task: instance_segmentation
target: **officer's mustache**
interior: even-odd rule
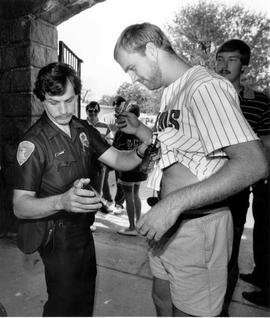
[[[57,116],[57,119],[61,120],[65,120],[68,119],[74,115],[71,113],[67,113],[67,114],[59,116]]]

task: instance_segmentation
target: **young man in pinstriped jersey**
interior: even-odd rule
[[[161,200],[146,213],[137,223],[137,230],[148,239],[151,248],[149,254],[150,265],[153,275],[153,298],[158,316],[215,316],[220,314],[226,289],[227,275],[227,265],[231,251],[233,226],[229,208],[224,203],[217,203],[238,192],[268,175],[267,163],[257,137],[242,115],[239,105],[237,94],[232,85],[222,77],[200,66],[192,67],[176,54],[164,33],[157,26],[147,23],[128,26],[121,34],[114,49],[114,57],[125,72],[129,74],[133,82],[140,82],[152,91],[164,87],[156,128],[161,145],[161,158],[156,164],[149,178],[149,185],[160,191]],[[151,143],[152,131],[131,114],[125,111],[118,120],[118,127],[127,133],[137,134],[147,145]]]
[[[270,161],[269,157],[270,151],[270,106],[268,96],[247,86],[244,86],[241,82],[241,77],[249,63],[250,57],[250,47],[244,42],[238,39],[232,39],[222,44],[218,49],[216,55],[216,71],[230,81],[238,93],[239,97],[241,110],[253,129],[259,136],[268,155],[268,162]],[[244,292],[243,297],[256,304],[270,307],[269,281],[270,275],[270,254],[269,245],[270,239],[269,194],[269,180],[265,179],[253,185],[253,210],[254,222],[253,240],[254,260],[255,266],[252,274],[240,274],[240,278],[263,289],[262,290],[248,293]],[[225,296],[224,311],[224,315],[228,314],[229,305],[235,288],[239,273],[238,262],[239,249],[247,212],[249,205],[249,188],[233,196],[229,201],[234,223],[234,240],[232,254],[229,264],[229,274],[227,291]]]

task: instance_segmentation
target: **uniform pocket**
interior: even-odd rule
[[[57,184],[61,184],[66,185],[74,182],[75,179],[77,179],[78,173],[78,163],[76,159],[70,154],[65,154],[67,155],[60,157],[62,158],[55,158],[54,164],[56,169],[57,179],[58,179]]]
[[[17,244],[19,249],[26,254],[30,254],[33,253],[40,248],[46,237],[47,227],[47,221],[43,220],[20,220],[19,222],[18,233],[18,237]]]
[[[71,167],[74,161],[75,163],[76,161],[76,160],[72,158],[68,159],[70,160],[63,160],[63,161],[61,160],[57,161],[57,171],[60,172],[62,171],[60,170],[64,170]]]

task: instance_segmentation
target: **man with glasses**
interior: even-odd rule
[[[117,114],[119,109],[124,105],[126,101],[122,96],[118,95],[116,95],[113,101],[114,112],[105,117],[104,116],[104,121],[109,127],[113,135],[114,136],[115,136],[117,130],[116,119],[115,115]],[[115,170],[116,190],[116,192],[114,200],[115,203],[113,209],[113,214],[118,215],[126,211],[123,204],[124,204],[125,198],[125,196],[122,185],[119,182],[119,172]],[[113,146],[117,148],[118,148],[117,143],[117,139],[116,141],[114,137],[113,143]]]
[[[102,136],[106,139],[109,144],[112,144],[113,138],[112,134],[109,127],[106,123],[99,121],[100,106],[98,102],[92,100],[86,107],[87,118],[87,122],[98,130]],[[98,179],[97,189],[104,199],[102,208],[99,210],[103,213],[108,213],[112,211],[111,207],[113,203],[112,197],[111,195],[108,181],[109,171],[108,167],[100,163],[98,166],[98,176],[97,181]],[[93,225],[91,230],[95,230],[95,226]]]
[[[95,175],[97,160],[118,170],[131,170],[142,161],[141,157],[146,148],[145,144],[139,145],[137,150],[131,151],[120,151],[110,145],[95,128],[74,116],[77,105],[77,100],[81,90],[81,83],[74,69],[64,63],[56,62],[43,67],[38,74],[34,89],[34,93],[41,102],[45,110],[40,119],[25,133],[18,147],[15,165],[15,173],[13,201],[15,214],[20,220],[18,240],[18,245],[24,253],[31,253],[38,250],[44,265],[48,299],[44,306],[43,316],[91,316],[93,312],[96,272],[96,262],[94,242],[90,227],[94,220],[94,213],[101,208],[100,197],[89,185]]]

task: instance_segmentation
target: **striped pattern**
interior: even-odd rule
[[[217,74],[200,66],[195,66],[190,69],[180,78],[165,89],[161,101],[161,106],[156,126],[161,144],[162,157],[149,177],[148,186],[159,191],[159,185],[162,175],[162,169],[176,162],[180,162],[201,180],[211,175],[223,166],[227,159],[225,154],[222,149],[224,147],[247,141],[258,139],[256,135],[244,117],[241,111],[237,94],[231,83]]]
[[[246,118],[251,126],[258,135],[259,136],[265,136],[270,135],[270,106],[269,99],[266,95],[261,92],[255,91],[250,88],[246,86],[239,92],[240,105],[243,113]]]

